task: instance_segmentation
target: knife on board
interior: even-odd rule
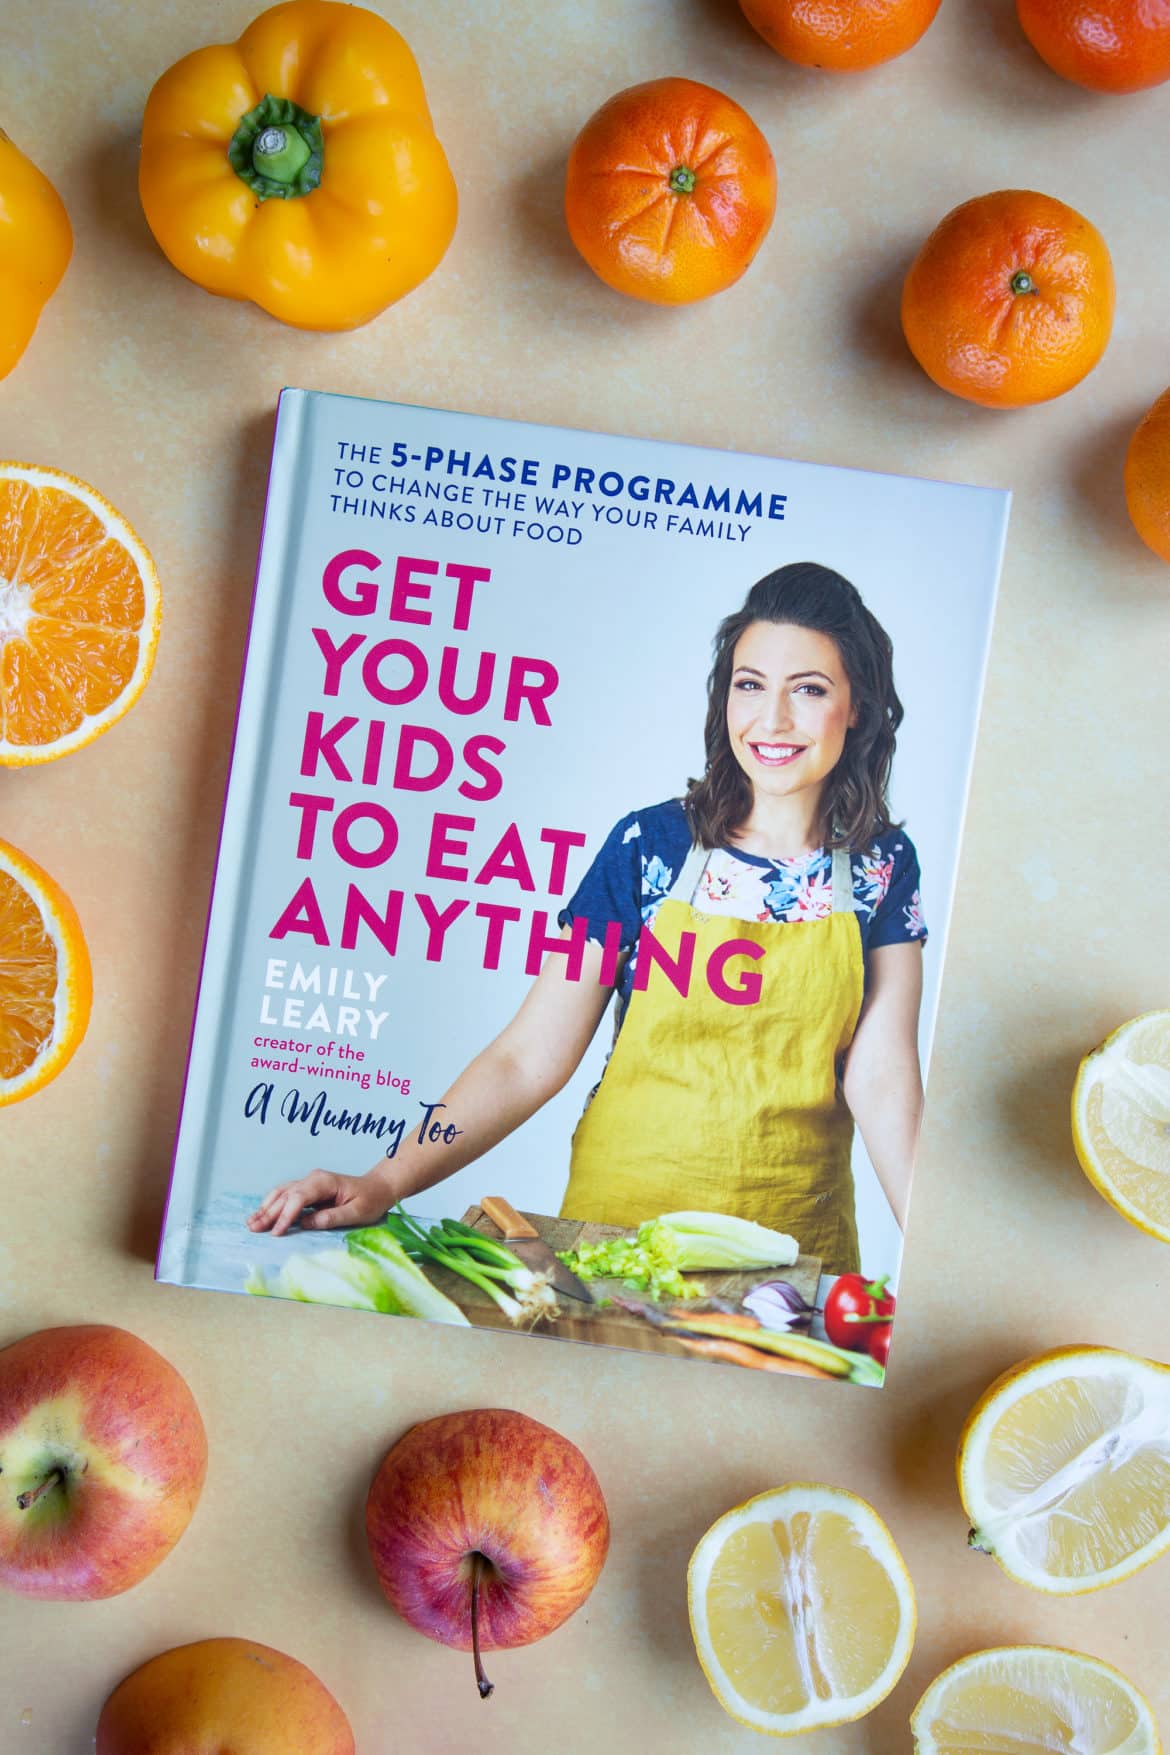
[[[590,1304],[593,1299],[588,1287],[563,1263],[530,1222],[514,1209],[504,1196],[481,1196],[480,1208],[498,1227],[508,1245],[529,1269],[546,1274],[555,1291]]]

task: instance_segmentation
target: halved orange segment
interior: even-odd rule
[[[49,761],[87,744],[121,718],[142,693],[153,663],[161,620],[161,593],[152,558],[130,525],[93,487],[54,469],[0,461],[0,765],[19,766]]]
[[[886,1525],[867,1503],[845,1490],[818,1483],[793,1483],[757,1496],[718,1519],[695,1548],[688,1574],[688,1604],[697,1656],[717,1699],[731,1716],[758,1731],[782,1737],[849,1722],[871,1711],[894,1687],[909,1660],[916,1627],[915,1597],[909,1575]]]
[[[42,1088],[63,1068],[82,1040],[89,1020],[92,988],[90,962],[80,922],[71,902],[57,883],[33,861],[5,841],[0,841],[0,1106],[15,1102]]]

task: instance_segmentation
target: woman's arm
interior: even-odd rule
[[[417,1131],[404,1140],[392,1159],[383,1156],[364,1176],[352,1177],[321,1170],[273,1189],[247,1221],[251,1230],[283,1234],[297,1221],[304,1228],[327,1229],[376,1221],[395,1204],[459,1171],[509,1135],[564,1086],[580,1063],[613,990],[599,983],[603,947],[591,940],[586,943],[579,980],[568,980],[563,957],[550,955],[511,1022],[458,1076],[434,1111],[433,1120],[458,1131],[453,1139],[421,1142]]]
[[[870,953],[867,970],[867,990],[857,1028],[846,1056],[843,1078],[843,1093],[898,1225],[903,1231],[923,1102],[917,1040],[922,987],[922,947],[920,941],[880,946]]]

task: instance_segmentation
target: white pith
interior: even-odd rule
[[[29,590],[17,581],[11,581],[0,575],[0,648],[8,640],[22,635],[31,614]]]

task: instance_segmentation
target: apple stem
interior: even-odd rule
[[[479,1597],[481,1580],[489,1563],[481,1552],[475,1551],[472,1556],[471,1587],[471,1624],[475,1674],[480,1697],[486,1699],[493,1693],[494,1686],[486,1675],[480,1654],[478,1625],[479,1617]]]
[[[64,1478],[63,1472],[55,1467],[42,1482],[35,1487],[17,1496],[17,1505],[20,1510],[26,1510],[34,1504],[52,1487],[63,1482]]]

